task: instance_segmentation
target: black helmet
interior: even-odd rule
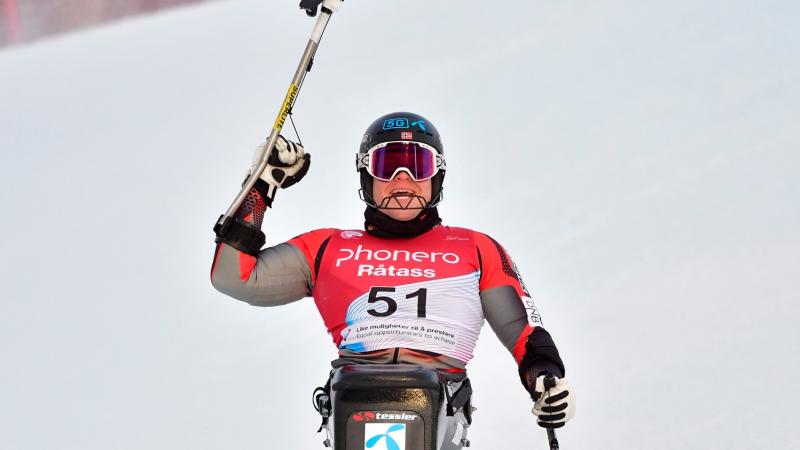
[[[360,173],[360,198],[370,206],[377,208],[372,196],[373,178],[367,171],[367,169],[359,166],[360,159],[373,147],[384,142],[403,141],[419,142],[435,148],[444,163],[444,152],[440,136],[435,126],[425,117],[409,112],[394,112],[380,117],[369,125],[362,138],[357,159],[357,169]],[[432,179],[432,200],[426,204],[425,208],[434,208],[443,198],[443,182],[446,167],[442,166]]]

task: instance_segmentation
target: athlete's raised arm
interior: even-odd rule
[[[277,306],[303,298],[310,293],[312,278],[311,270],[303,253],[296,247],[287,243],[261,249],[265,242],[265,235],[260,229],[267,208],[271,206],[277,190],[290,187],[302,179],[310,167],[310,157],[301,146],[279,136],[275,146],[270,152],[267,166],[235,214],[234,219],[224,230],[219,226],[215,227],[216,236],[216,249],[211,271],[211,281],[216,290],[256,306]],[[263,144],[257,150],[255,161],[266,151]]]

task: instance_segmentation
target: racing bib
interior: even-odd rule
[[[391,240],[375,238],[359,230],[335,230],[331,235],[320,262],[313,293],[314,300],[336,345],[341,349],[362,352],[400,347],[439,353],[467,362],[471,359],[484,319],[479,295],[480,267],[479,256],[469,230],[440,226],[416,238]]]

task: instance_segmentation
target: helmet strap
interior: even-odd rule
[[[384,198],[378,208],[379,209],[405,210],[410,209],[417,209],[421,210],[427,208],[428,202],[425,198],[419,195],[392,195]]]

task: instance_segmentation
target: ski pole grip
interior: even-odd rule
[[[322,2],[322,0],[301,0],[299,5],[300,9],[304,9],[306,13],[310,18],[316,16],[319,6]]]
[[[548,373],[545,377],[544,382],[544,386],[545,390],[548,390],[556,386],[556,381],[555,377],[551,374]]]
[[[303,9],[309,17],[313,17],[317,15],[318,9],[320,4],[323,4],[323,9],[327,9],[330,13],[331,12],[338,10],[344,0],[301,0],[299,5],[300,9]]]

